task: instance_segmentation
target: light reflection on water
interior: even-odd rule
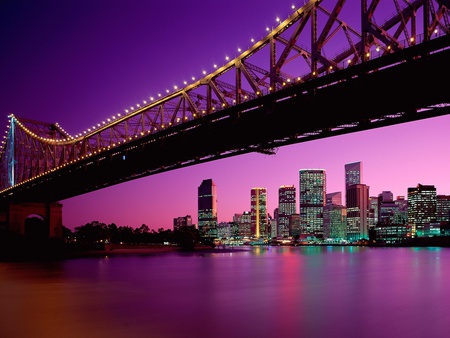
[[[10,338],[87,337],[177,337],[331,337],[447,337],[449,314],[447,309],[450,298],[450,248],[378,248],[356,247],[319,247],[258,247],[245,251],[202,253],[167,253],[163,255],[95,257],[53,262],[29,263],[0,263],[0,337]]]

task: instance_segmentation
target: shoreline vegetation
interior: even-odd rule
[[[94,243],[68,243],[61,240],[52,239],[48,239],[37,241],[32,241],[22,238],[19,240],[16,239],[10,242],[0,241],[0,262],[50,260],[60,260],[93,257],[102,257],[132,255],[157,255],[174,252],[205,253],[223,253],[243,251],[249,251],[254,245],[238,245],[234,246],[224,245],[206,245],[198,244],[188,248],[175,244],[147,243],[128,243],[116,244]],[[378,247],[382,248],[391,247],[450,247],[450,236],[445,236],[441,237],[436,237],[418,238],[413,241],[408,241],[407,243],[387,244],[380,243],[368,244],[308,244],[282,245],[274,245],[266,244],[257,246],[267,247],[292,246],[298,247],[319,246],[355,246]]]

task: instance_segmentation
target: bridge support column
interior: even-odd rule
[[[43,221],[45,226],[48,231],[48,238],[62,238],[62,203],[52,203],[26,202],[28,203],[9,204],[7,215],[7,227],[11,233],[21,235],[26,235],[26,228],[25,226],[27,218],[32,215],[38,215]]]

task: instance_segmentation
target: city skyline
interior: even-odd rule
[[[171,87],[194,75],[199,77],[203,69],[209,69],[226,55],[249,44],[250,38],[260,38],[266,34],[265,27],[275,27],[277,17],[285,18],[292,12],[291,4],[301,5],[304,1],[248,1],[245,6],[234,0],[222,5],[197,1],[153,4],[147,1],[109,1],[107,6],[101,1],[64,2],[48,0],[31,2],[21,1],[1,2],[0,7],[0,40],[5,51],[0,57],[0,86],[3,90],[0,105],[0,128],[6,129],[8,115],[12,113],[18,117],[59,124],[72,134],[77,134],[102,120],[148,97]],[[407,196],[407,188],[422,184],[435,186],[439,195],[450,195],[450,181],[447,177],[448,165],[445,150],[450,140],[447,129],[450,116],[434,118],[282,147],[273,155],[254,153],[175,170],[117,185],[63,201],[63,225],[71,229],[95,221],[135,227],[145,224],[152,229],[171,228],[175,217],[191,214],[193,223],[197,224],[197,188],[204,179],[212,178],[218,189],[218,221],[231,221],[235,212],[250,210],[249,194],[252,187],[267,187],[267,210],[272,214],[278,203],[278,188],[283,185],[298,185],[298,171],[302,168],[324,168],[327,174],[327,192],[345,192],[344,164],[361,161],[364,165],[364,184],[368,184],[371,197],[385,191],[392,191],[394,196]],[[204,18],[214,18],[214,24],[210,26]]]

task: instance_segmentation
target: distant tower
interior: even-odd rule
[[[217,217],[217,189],[215,184],[212,179],[204,180],[198,188],[198,226],[201,236],[212,238],[216,238],[218,234],[217,231],[218,218]]]
[[[299,171],[299,187],[300,222],[301,232],[304,234],[308,234],[320,237],[323,235],[323,210],[326,200],[326,171],[323,169],[303,169]]]
[[[289,230],[290,228],[289,222],[290,216],[296,213],[296,190],[294,185],[290,185],[288,186],[281,186],[279,189],[278,199],[277,236],[282,237],[287,237],[292,235]]]
[[[256,187],[251,189],[251,211],[250,209],[251,217],[251,232],[253,236],[257,238],[264,237],[268,236],[267,230],[268,226],[267,221],[268,221],[267,212],[267,192],[266,188]]]
[[[437,206],[436,188],[432,185],[426,185],[418,184],[417,187],[412,187],[408,188],[408,195],[407,199],[408,203],[408,225],[412,226],[412,237],[420,237],[425,236],[425,227],[436,221],[436,204]]]
[[[362,182],[362,162],[355,162],[351,163],[345,164],[345,185],[346,189],[350,186],[354,184],[361,184]]]

